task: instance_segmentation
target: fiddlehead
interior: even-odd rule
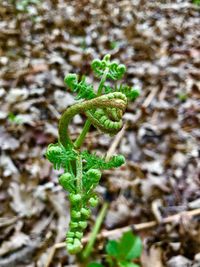
[[[60,142],[66,149],[69,145],[73,146],[73,143],[69,136],[68,130],[68,126],[72,118],[77,114],[85,113],[85,114],[90,120],[93,125],[97,128],[106,133],[114,134],[120,130],[122,126],[122,116],[125,110],[127,105],[127,101],[126,96],[119,92],[109,94],[105,95],[89,100],[79,103],[73,105],[66,110],[63,114],[60,120],[59,125],[59,130]]]
[[[79,144],[81,144],[91,124],[103,132],[113,135],[117,133],[122,128],[122,117],[127,106],[127,98],[133,95],[130,90],[124,87],[115,87],[114,91],[111,87],[106,86],[105,82],[107,78],[114,80],[120,79],[124,74],[126,69],[123,64],[119,64],[110,61],[110,55],[106,55],[102,60],[94,60],[92,63],[92,68],[96,75],[102,78],[96,93],[93,86],[87,83],[84,76],[79,82],[76,74],[68,74],[65,78],[65,82],[72,91],[77,93],[76,99],[86,99],[85,101],[79,102],[66,109],[62,115],[59,124],[59,139],[58,143],[49,145],[47,149],[46,156],[56,169],[64,168],[64,172],[59,178],[59,183],[69,194],[69,200],[71,204],[71,220],[69,226],[69,230],[66,237],[67,250],[71,253],[78,253],[82,248],[81,240],[84,230],[87,226],[87,221],[91,213],[91,207],[95,207],[98,203],[98,198],[94,191],[95,188],[99,183],[101,176],[101,170],[103,170],[121,166],[126,161],[122,155],[116,155],[112,157],[107,162],[105,157],[98,157],[95,153],[92,154],[87,151],[80,151],[78,146],[76,146],[77,142],[72,142],[68,129],[69,124],[73,117],[78,114],[83,114],[88,118],[86,127],[84,126]],[[104,88],[105,95],[101,95]]]
[[[98,77],[102,77],[106,69],[108,70],[106,79],[107,78],[114,80],[117,80],[122,78],[126,70],[126,69],[125,65],[121,64],[119,64],[116,62],[110,62],[110,55],[106,55],[102,60],[97,59],[93,60],[92,64],[92,68],[94,72]]]
[[[69,169],[69,165],[70,161],[75,160],[77,155],[76,151],[68,146],[64,147],[62,144],[58,143],[56,144],[50,144],[47,149],[46,156],[48,160],[52,163],[53,163],[54,169],[55,169],[59,170],[61,167],[65,169],[65,171],[68,171]]]

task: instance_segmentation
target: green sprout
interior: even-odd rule
[[[109,44],[111,50],[112,50],[119,47],[119,42],[117,41],[111,41]]]
[[[8,115],[8,121],[13,124],[22,124],[23,123],[23,119],[19,117],[20,116],[13,114],[15,113],[10,112]]]
[[[68,252],[74,254],[79,253],[83,247],[81,240],[91,214],[91,208],[98,204],[98,197],[94,190],[98,184],[101,178],[101,174],[102,170],[119,167],[125,163],[125,159],[123,155],[113,155],[109,160],[104,156],[100,157],[95,153],[90,153],[89,151],[80,149],[91,126],[92,125],[102,132],[114,135],[119,132],[123,125],[122,118],[128,103],[128,99],[134,100],[140,93],[135,91],[130,87],[123,85],[116,87],[108,87],[107,80],[118,80],[122,78],[126,70],[125,66],[114,61],[110,61],[110,55],[106,55],[102,60],[94,59],[91,65],[94,73],[100,80],[97,91],[92,84],[88,83],[85,76],[80,78],[75,74],[67,74],[64,81],[68,88],[77,95],[76,98],[77,102],[64,111],[59,122],[59,138],[57,143],[49,145],[46,152],[46,157],[53,165],[56,170],[61,168],[65,171],[59,178],[59,183],[69,194],[69,199],[71,206],[71,219],[69,225],[69,229],[66,235],[66,244]],[[78,138],[73,142],[68,131],[68,126],[72,119],[76,114],[84,114],[87,118],[82,131]],[[91,250],[91,244],[85,255],[89,254],[88,250]],[[105,210],[100,217],[103,218]],[[94,241],[96,233],[94,232]]]
[[[182,92],[183,93],[180,93],[177,95],[179,100],[182,102],[185,102],[187,100],[188,96],[187,94]]]
[[[124,233],[120,240],[118,241],[114,240],[110,240],[106,245],[107,259],[109,266],[130,267],[139,267],[139,265],[133,262],[136,260],[141,256],[142,248],[142,244],[141,240],[139,236],[135,236],[131,231]]]
[[[131,231],[128,231],[123,234],[119,241],[113,240],[108,241],[107,245],[106,246],[106,260],[107,264],[111,267],[139,267],[139,265],[135,263],[141,255],[142,251],[142,242],[139,236],[134,235]],[[94,262],[92,262],[87,265],[87,267],[104,267],[104,265]]]

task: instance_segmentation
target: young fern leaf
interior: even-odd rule
[[[101,177],[101,172],[97,169],[92,169],[92,168],[88,170],[83,176],[83,187],[86,192],[89,193],[89,191],[90,191],[98,185]]]
[[[72,174],[68,172],[67,172],[63,174],[59,177],[59,183],[63,188],[65,190],[71,193],[75,193],[76,192],[76,188],[74,182],[74,178]]]
[[[72,73],[68,74],[67,74],[64,80],[65,84],[74,92],[77,93],[76,100],[85,99],[91,99],[95,97],[96,97],[93,86],[87,83],[86,82],[86,77],[84,76],[82,77],[80,82],[78,82],[78,78],[76,74],[70,74]]]
[[[102,60],[97,59],[93,60],[92,65],[91,65],[93,70],[97,77],[102,77],[106,70],[107,75],[105,77],[113,80],[117,80],[122,78],[126,70],[126,69],[125,65],[121,64],[119,64],[116,62],[110,62],[110,56],[109,54],[105,56],[104,57]]]
[[[85,161],[84,170],[97,169],[105,170],[117,167],[119,167],[125,163],[125,159],[123,155],[116,155],[112,157],[109,161],[106,161],[104,157],[100,157],[95,154],[92,154],[87,151],[83,151],[82,154],[82,156]]]
[[[50,144],[47,149],[46,153],[46,157],[52,164],[53,162],[54,169],[59,170],[61,167],[65,169],[66,170],[68,170],[69,162],[73,160],[76,160],[77,153],[69,146],[68,145],[68,150],[65,149],[62,145],[62,144],[57,143],[55,144]]]
[[[120,92],[126,96],[130,101],[133,101],[138,98],[140,94],[140,90],[136,88],[128,86],[129,85],[118,85],[120,86],[116,86],[113,88],[109,86],[104,86],[104,90],[106,94],[114,92]]]

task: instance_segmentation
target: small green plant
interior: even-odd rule
[[[139,265],[133,262],[136,260],[141,256],[142,250],[142,243],[140,237],[135,235],[130,231],[129,231],[125,233],[124,233],[120,239],[119,241],[113,240],[108,241],[107,245],[106,246],[106,260],[107,264],[111,267],[117,267],[115,266],[122,267],[139,267]],[[89,264],[88,263],[87,267],[103,267],[105,266],[99,263],[93,262]]]
[[[118,241],[112,240],[107,243],[106,248],[107,256],[107,260],[110,266],[129,267],[139,267],[139,265],[135,264],[133,261],[137,259],[141,256],[142,248],[142,243],[140,237],[135,235],[130,231],[125,233],[124,233],[120,240]]]
[[[188,96],[186,93],[182,92],[183,93],[180,93],[177,95],[179,100],[182,102],[185,102],[187,100]]]
[[[8,115],[8,120],[10,123],[17,124],[23,124],[23,119],[19,117],[20,116],[13,114],[15,113],[10,112]]]
[[[46,154],[47,159],[52,163],[55,169],[63,168],[64,172],[59,178],[59,183],[65,190],[69,192],[69,200],[71,204],[71,219],[66,237],[66,243],[68,252],[74,254],[79,253],[82,249],[82,245],[81,241],[84,230],[87,226],[87,222],[91,214],[91,208],[98,204],[98,197],[94,190],[99,183],[101,176],[101,171],[112,168],[118,167],[125,163],[125,159],[123,155],[114,155],[108,161],[106,156],[100,157],[95,153],[91,153],[86,150],[80,150],[86,135],[92,125],[104,133],[115,135],[122,127],[122,117],[127,105],[127,99],[134,100],[140,93],[131,87],[125,86],[112,87],[106,83],[106,79],[114,80],[118,80],[122,78],[126,70],[125,65],[110,61],[110,55],[106,55],[103,60],[95,59],[91,65],[95,75],[101,79],[96,91],[92,84],[87,83],[86,77],[79,78],[76,74],[69,74],[64,78],[65,83],[71,90],[77,94],[76,99],[79,101],[64,111],[59,122],[59,136],[58,143],[49,145]],[[74,141],[71,140],[68,130],[68,126],[72,118],[78,114],[85,114],[87,120],[79,137]],[[87,250],[86,255],[90,254]]]
[[[117,41],[111,41],[109,44],[111,50],[112,48],[112,50],[119,47],[119,42]]]

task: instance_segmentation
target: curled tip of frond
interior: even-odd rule
[[[50,144],[47,148],[46,154],[45,155],[48,160],[52,163],[55,169],[59,169],[62,167],[66,169],[70,160],[75,160],[77,155],[75,151],[70,147],[69,146],[67,151],[60,143],[55,143],[57,144]]]
[[[59,177],[59,183],[63,188],[65,190],[71,192],[75,192],[75,188],[74,181],[72,174],[71,174],[68,172],[67,172],[63,174]]]
[[[125,157],[122,155],[117,155],[112,157],[113,165],[115,167],[119,167],[125,163]]]
[[[64,79],[64,83],[72,90],[74,90],[76,85],[78,81],[78,79],[77,75],[73,73],[70,73],[66,75]]]
[[[103,58],[103,60],[108,61],[110,61],[111,55],[110,54],[106,54]]]
[[[95,74],[99,77],[103,76],[107,68],[107,78],[114,80],[121,79],[125,72],[126,72],[126,68],[124,64],[119,64],[116,62],[115,61],[111,62],[110,59],[110,55],[108,54],[107,56],[106,54],[102,60],[96,59],[92,62],[91,66]]]

